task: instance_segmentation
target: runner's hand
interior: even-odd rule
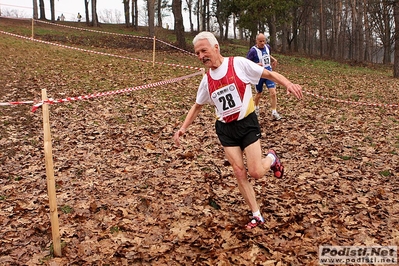
[[[186,129],[182,128],[180,129],[175,133],[173,139],[174,137],[175,144],[176,146],[180,146],[180,136],[184,135],[185,131],[185,130]]]
[[[302,92],[302,88],[299,84],[295,84],[291,83],[287,86],[287,95],[291,93],[295,95],[294,96],[298,99],[302,99],[303,95]]]

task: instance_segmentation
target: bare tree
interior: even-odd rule
[[[372,61],[372,51],[371,53],[373,37],[370,25],[368,13],[369,13],[368,0],[363,0],[363,4],[365,9],[364,12],[363,20],[364,22],[364,32],[365,36],[364,45],[365,45],[364,50],[364,60],[370,62]]]
[[[162,6],[163,8],[162,0],[157,0],[156,4],[157,20],[157,25],[158,27],[162,27],[162,16],[163,18],[162,11]]]
[[[84,0],[85,8],[85,9],[86,25],[89,26],[90,26],[90,22],[89,11],[89,0]]]
[[[395,78],[399,78],[399,30],[396,30],[395,33],[395,37],[394,54],[393,75]],[[394,7],[394,17],[395,29],[399,29],[399,3],[398,1],[394,1],[393,5]]]
[[[332,16],[332,32],[330,55],[333,58],[337,59],[338,57],[339,38],[340,28],[342,17],[342,1],[336,1],[333,3]]]
[[[92,12],[92,21],[91,25],[94,27],[98,27],[99,25],[97,11],[97,0],[91,0],[92,6],[91,4]]]
[[[204,28],[203,27],[201,24],[202,20],[200,19],[202,12],[202,4],[201,0],[197,0],[196,6],[195,7],[194,14],[196,15],[197,21],[197,30],[200,31]]]
[[[40,16],[40,20],[46,20],[45,11],[45,9],[44,0],[39,0]]]
[[[186,49],[186,43],[185,39],[184,28],[182,12],[182,1],[180,0],[173,0],[172,3],[172,10],[174,17],[174,28],[176,35],[178,46],[183,49]]]
[[[130,13],[129,15],[130,9],[130,0],[123,0],[124,8],[124,13],[125,23],[126,27],[130,27]]]
[[[54,22],[55,22],[55,4],[54,0],[50,0],[50,5],[51,17],[51,21]]]
[[[393,5],[386,1],[381,0],[377,1],[370,1],[369,3],[370,11],[369,15],[374,32],[382,42],[384,51],[383,56],[383,63],[391,63],[391,49],[393,42],[393,37],[391,33],[393,30],[393,22],[394,24],[393,15]]]
[[[198,0],[198,16],[197,14],[199,21],[199,30],[202,31],[208,30],[208,32],[210,27],[209,22],[209,0]]]
[[[138,23],[139,15],[138,10],[139,12],[138,5],[138,0],[132,0],[132,24],[134,20],[134,27],[137,31],[138,27]]]
[[[152,37],[155,36],[154,20],[155,18],[155,0],[147,0],[148,19],[149,35],[150,36]]]
[[[38,19],[38,7],[37,0],[33,0],[33,19]]]
[[[193,12],[193,0],[185,0],[189,14],[189,19],[190,31],[193,32],[194,30],[193,22],[192,18]]]
[[[326,32],[325,28],[324,11],[323,0],[320,0],[320,23],[319,27],[320,26],[319,30],[320,34],[320,56],[324,57],[325,47]]]

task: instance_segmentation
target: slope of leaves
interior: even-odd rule
[[[398,108],[339,103],[325,100],[306,94],[302,102],[286,96],[284,88],[279,88],[279,109],[284,118],[281,122],[271,122],[267,97],[262,100],[261,124],[263,133],[262,144],[265,152],[272,147],[280,154],[286,167],[286,177],[282,181],[269,176],[253,182],[266,222],[264,227],[249,231],[243,228],[250,214],[238,188],[213,129],[214,117],[212,108],[206,107],[184,137],[182,147],[174,147],[172,137],[194,100],[200,76],[185,81],[115,96],[51,105],[50,115],[58,210],[62,243],[62,258],[53,257],[44,159],[41,109],[32,114],[26,105],[1,107],[0,142],[0,265],[299,265],[318,265],[318,245],[399,245],[399,202],[398,198],[399,154],[399,135]],[[89,54],[38,44],[0,35],[0,49],[4,55],[0,76],[0,102],[40,99],[41,89],[46,88],[49,96],[55,99],[142,85],[188,74],[191,70],[137,62]],[[300,58],[277,55],[280,63],[278,71],[304,86],[305,91],[337,99],[387,104],[399,102],[398,83],[384,70],[359,68]],[[159,61],[199,66],[195,58],[177,53],[158,53]],[[110,53],[126,54],[132,57],[151,56],[125,49],[108,48]]]

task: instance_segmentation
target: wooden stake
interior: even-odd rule
[[[156,38],[154,35],[153,42],[153,68],[155,65],[155,56],[156,42]]]
[[[31,39],[34,39],[34,18],[32,18],[32,32]]]
[[[50,127],[49,118],[49,104],[45,103],[42,105],[43,117],[44,141],[45,162],[46,168],[47,182],[47,186],[49,201],[50,213],[50,217],[52,232],[53,247],[55,256],[60,257],[61,255],[61,249],[59,228],[58,215],[56,198],[56,194],[54,174],[53,164],[52,147]],[[42,89],[42,100],[44,101],[48,100],[46,89]]]

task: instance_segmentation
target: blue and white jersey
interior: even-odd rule
[[[247,58],[252,61],[256,63],[262,63],[263,67],[266,69],[271,71],[272,70],[271,63],[271,58],[270,47],[267,45],[265,45],[263,49],[258,48],[255,44],[249,51],[247,55]]]

